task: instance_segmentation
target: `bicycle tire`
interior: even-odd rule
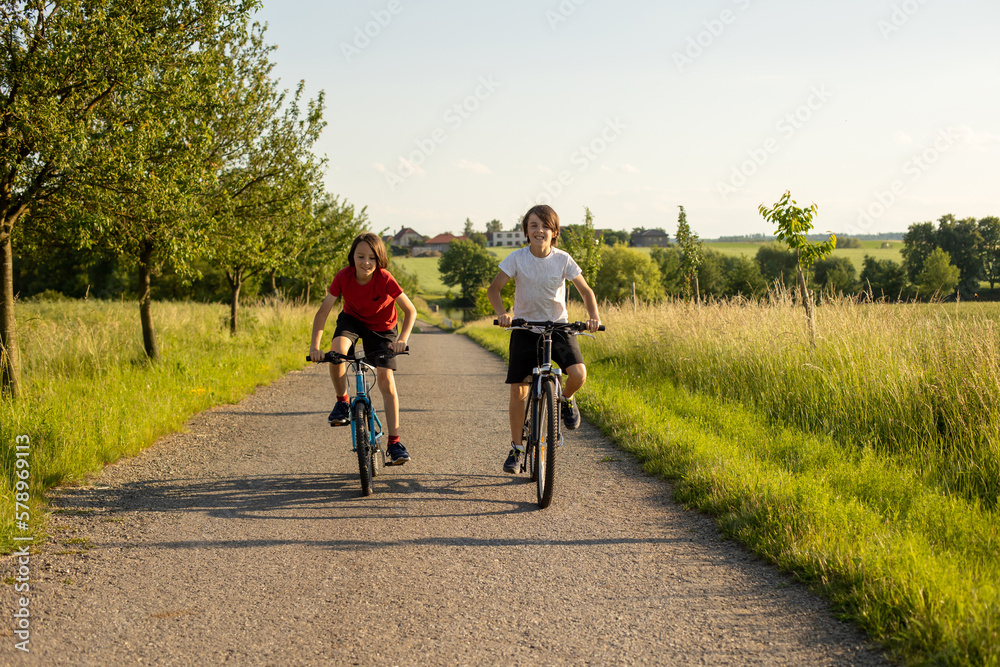
[[[373,469],[374,461],[369,433],[369,409],[367,405],[359,401],[354,405],[352,418],[354,423],[354,430],[356,449],[358,458],[362,495],[367,496],[371,495],[373,491],[373,481],[374,473]]]
[[[550,505],[553,496],[557,440],[557,419],[555,395],[555,385],[553,379],[545,378],[542,383],[542,394],[537,403],[536,413],[538,417],[534,427],[536,434],[535,442],[536,446],[536,467],[538,474],[537,481],[537,496],[539,507],[543,509]]]
[[[532,430],[532,413],[534,402],[530,393],[525,402],[525,415],[522,430],[522,444],[525,449],[524,468],[528,473],[532,482],[537,481],[537,469],[535,465],[535,450],[532,439],[533,435]]]

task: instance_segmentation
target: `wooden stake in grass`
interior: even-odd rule
[[[778,227],[775,233],[778,239],[796,251],[798,282],[802,300],[806,311],[811,343],[815,346],[816,331],[813,304],[806,282],[804,272],[817,261],[826,257],[836,248],[836,237],[833,233],[826,241],[815,243],[808,242],[806,235],[813,227],[812,221],[818,211],[816,203],[804,208],[798,207],[796,201],[790,199],[790,192],[786,191],[776,204],[768,210],[762,203],[758,209],[761,216]]]

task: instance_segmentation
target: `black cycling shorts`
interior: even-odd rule
[[[540,362],[542,335],[523,329],[511,330],[508,371],[506,381],[507,385],[529,382],[532,371]],[[575,336],[565,331],[554,331],[552,337],[552,360],[563,370],[573,365],[585,363]]]
[[[398,336],[398,329],[378,332],[372,331],[358,319],[341,311],[338,317],[334,338],[343,336],[348,338],[352,343],[346,355],[353,357],[356,340],[361,338],[365,354],[367,355],[377,351],[389,351]],[[377,357],[369,360],[374,366],[396,370],[396,364],[395,357]]]

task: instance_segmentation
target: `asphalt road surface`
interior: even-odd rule
[[[466,339],[426,326],[410,340],[412,355],[400,358],[398,376],[403,441],[414,459],[375,478],[375,496],[362,497],[348,429],[326,425],[334,395],[325,364],[292,373],[235,405],[221,406],[192,418],[184,432],[162,439],[138,457],[108,467],[87,486],[61,489],[54,498],[49,541],[31,556],[30,653],[18,652],[12,632],[15,593],[5,586],[0,631],[0,663],[9,664],[80,665],[322,664],[349,665],[882,665],[883,659],[856,630],[836,619],[825,602],[719,534],[711,519],[672,503],[670,484],[650,476],[587,424],[568,434],[559,455],[553,504],[539,511],[531,482],[501,470],[508,446],[504,362]]]

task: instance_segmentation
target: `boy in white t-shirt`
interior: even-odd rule
[[[499,264],[500,270],[486,292],[496,313],[499,326],[508,327],[514,317],[532,321],[568,322],[565,281],[570,280],[582,296],[588,313],[587,327],[590,332],[596,331],[600,325],[597,300],[577,264],[569,254],[556,247],[560,230],[558,215],[549,205],[538,205],[527,211],[521,225],[530,244],[513,252]],[[511,331],[507,382],[511,386],[509,407],[511,450],[502,468],[509,473],[516,473],[525,444],[521,441],[525,407],[532,370],[537,363],[537,341],[540,336],[525,330]],[[580,423],[580,415],[573,397],[586,381],[586,367],[574,335],[558,331],[553,334],[552,357],[564,374],[562,417],[567,429],[576,429]],[[500,292],[510,279],[515,281],[514,316],[506,314]]]

